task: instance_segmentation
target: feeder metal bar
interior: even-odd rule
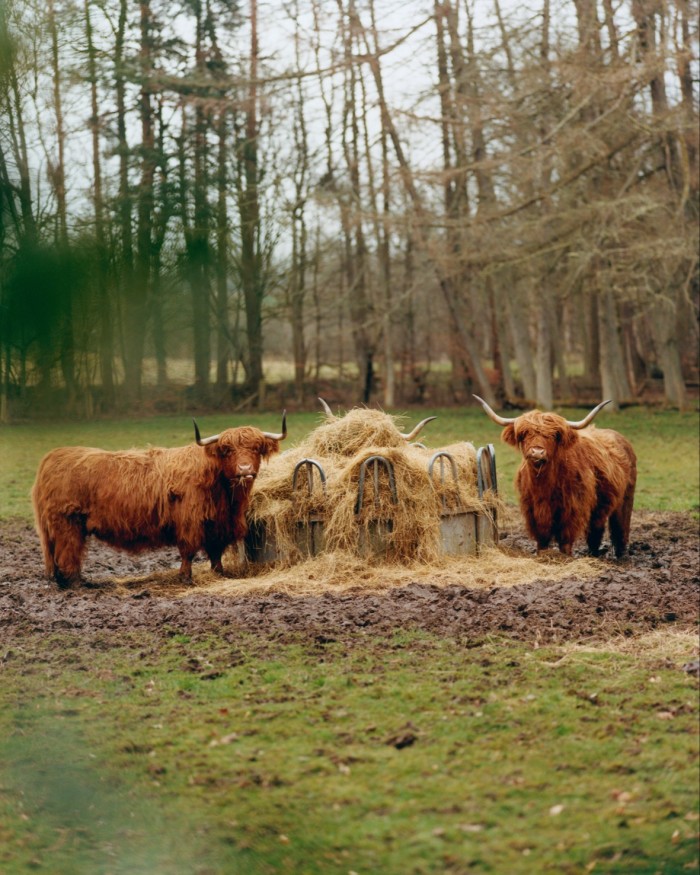
[[[458,482],[458,476],[456,463],[452,455],[445,451],[438,451],[430,458],[428,466],[428,473],[432,483],[433,473],[433,469],[436,461],[439,460],[440,464],[440,483],[443,487],[445,483],[445,459],[449,462],[453,479],[456,485]],[[446,508],[446,500],[443,493],[440,500],[444,511]]]
[[[498,490],[497,486],[496,463],[494,444],[488,444],[487,446],[479,448],[477,452],[477,477],[479,498],[482,498],[484,493],[487,489],[491,489],[496,494]],[[484,466],[486,460],[487,467]]]
[[[319,477],[324,496],[326,492],[326,475],[320,463],[314,459],[308,458],[304,458],[297,463],[294,468],[292,482],[292,491],[297,490],[297,482],[298,474],[303,465],[304,469],[305,467],[308,492],[311,496],[313,492],[314,482],[314,468],[318,471]]]
[[[362,463],[359,474],[358,491],[358,495],[355,507],[355,514],[359,513],[363,503],[365,481],[367,466],[372,462],[373,470],[374,502],[376,508],[379,504],[379,463],[383,464],[387,473],[389,482],[392,504],[398,504],[398,499],[394,472],[392,463],[380,454],[366,458]]]

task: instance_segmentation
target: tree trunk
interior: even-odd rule
[[[211,346],[210,341],[210,298],[211,294],[210,275],[209,214],[207,192],[207,168],[208,152],[207,135],[208,119],[201,100],[196,100],[194,109],[193,154],[194,173],[193,180],[193,199],[194,205],[193,222],[187,243],[188,266],[187,271],[191,294],[193,321],[194,390],[197,401],[206,405],[209,400]],[[206,72],[203,45],[203,11],[199,0],[194,5],[196,17],[196,67],[199,78],[204,79]]]
[[[528,309],[524,304],[520,292],[516,290],[505,297],[507,318],[514,344],[514,351],[525,398],[533,403],[537,397],[538,391],[537,382],[532,352],[532,346],[528,324]]]
[[[631,390],[628,382],[623,348],[620,336],[619,322],[616,305],[612,292],[607,288],[600,292],[598,312],[599,318],[600,350],[600,367],[602,387],[604,399],[612,399],[612,409],[619,409],[620,402],[629,400],[631,396]]]
[[[124,353],[125,391],[127,403],[139,405],[141,398],[142,367],[151,277],[151,240],[154,193],[153,189],[155,172],[153,111],[151,101],[153,59],[152,55],[153,41],[151,24],[152,12],[149,0],[140,0],[140,43],[139,60],[141,81],[140,98],[141,144],[141,173],[137,197],[136,268],[131,284],[125,288]]]
[[[250,1],[251,48],[248,95],[245,112],[245,133],[241,147],[242,177],[238,195],[239,206],[241,243],[240,278],[244,296],[247,340],[246,369],[246,391],[259,402],[263,390],[263,350],[262,305],[264,290],[263,263],[260,248],[260,211],[258,187],[258,88],[257,79],[258,59],[257,0]]]
[[[681,410],[685,409],[687,405],[687,393],[682,371],[678,340],[677,307],[677,301],[663,297],[654,308],[654,317],[651,322],[655,345],[664,381],[664,393],[667,400],[673,405]]]
[[[553,406],[552,363],[552,352],[550,314],[549,302],[542,299],[538,290],[533,296],[535,300],[534,309],[536,324],[536,351],[535,362],[536,384],[536,402],[546,410],[551,410]]]
[[[231,358],[231,351],[228,306],[228,288],[229,236],[228,217],[227,186],[228,180],[227,165],[228,161],[226,111],[222,109],[219,116],[218,129],[218,140],[219,144],[218,159],[217,194],[217,247],[216,270],[216,358],[217,362],[216,375],[217,395],[222,398],[228,382],[228,365]]]
[[[100,154],[100,133],[98,99],[96,54],[93,38],[89,0],[85,0],[84,7],[88,61],[88,78],[90,83],[91,111],[90,125],[92,145],[93,185],[93,204],[95,231],[97,270],[96,280],[99,316],[99,347],[100,373],[103,408],[107,410],[113,410],[115,399],[114,374],[113,368],[114,354],[113,315],[108,282],[108,266],[107,239],[105,231],[102,174]]]
[[[56,244],[63,257],[68,256],[68,238],[65,161],[65,133],[57,27],[54,0],[48,0],[47,14],[51,43],[51,66],[53,90],[53,104],[56,126],[56,144],[57,156],[55,162],[47,155],[50,180],[56,199],[57,228],[56,233]],[[63,287],[63,298],[59,313],[59,342],[61,369],[67,393],[67,409],[73,410],[76,394],[74,320],[73,309],[73,288],[68,284]]]

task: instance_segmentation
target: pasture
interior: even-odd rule
[[[516,453],[499,442],[499,430],[476,409],[427,411],[405,416],[403,425],[436,412],[420,439],[435,448],[462,440],[496,445],[500,491],[509,506],[503,547],[523,581],[497,586],[454,568],[448,581],[414,575],[376,587],[311,593],[291,588],[246,593],[244,581],[233,595],[205,586],[183,591],[168,570],[178,564],[173,552],[157,560],[128,559],[105,548],[94,549],[99,581],[121,580],[63,594],[44,581],[28,496],[39,458],[54,445],[81,444],[111,448],[191,442],[191,424],[185,417],[113,422],[22,424],[0,429],[0,872],[226,875],[230,873],[389,873],[681,873],[698,869],[698,677],[691,664],[698,656],[698,415],[635,409],[599,416],[598,425],[618,428],[633,442],[639,458],[639,479],[629,560],[535,558],[513,506]],[[292,445],[319,423],[321,414],[288,414]],[[207,434],[244,420],[204,415],[197,421]],[[245,422],[277,431],[279,413],[247,416]]]

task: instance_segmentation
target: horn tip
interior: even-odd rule
[[[322,398],[318,396],[318,400],[322,406],[326,415],[329,417],[335,418],[335,417],[330,407],[326,401]]]

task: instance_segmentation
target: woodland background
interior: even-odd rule
[[[316,394],[383,405],[465,403],[475,391],[493,405],[613,399],[617,406],[653,396],[671,406],[687,408],[698,384],[698,8],[688,0],[475,0],[444,2],[392,0],[0,0],[0,420],[36,414],[95,416],[122,410],[242,409],[280,403],[315,404]]]

